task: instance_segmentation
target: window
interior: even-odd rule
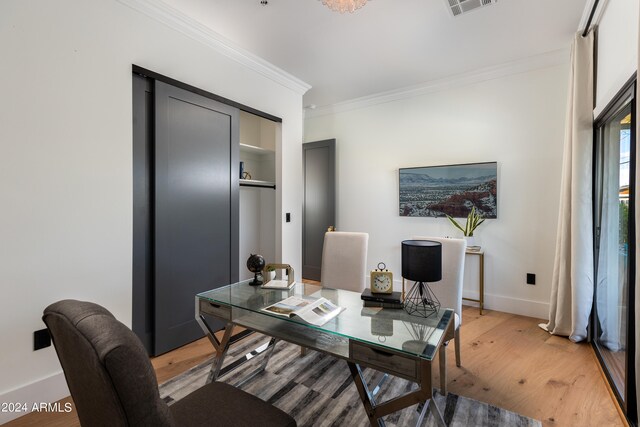
[[[625,87],[595,123],[594,192],[595,262],[596,267],[593,317],[592,322],[593,345],[605,372],[617,397],[629,418],[635,421],[636,415],[635,403],[634,336],[635,255],[634,220],[635,178],[635,81]]]

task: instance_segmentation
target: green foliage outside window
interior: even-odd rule
[[[628,244],[629,242],[628,228],[629,214],[629,209],[627,201],[619,201],[619,244]]]

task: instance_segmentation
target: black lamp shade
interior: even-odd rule
[[[406,240],[402,242],[402,276],[406,279],[418,282],[436,282],[442,280],[442,244],[438,242],[426,240]]]

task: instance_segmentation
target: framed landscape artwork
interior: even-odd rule
[[[446,214],[456,218],[466,218],[473,207],[484,218],[497,218],[497,162],[406,168],[399,169],[399,216],[428,217],[442,217]]]

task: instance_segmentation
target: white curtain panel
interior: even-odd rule
[[[603,140],[616,142],[605,144],[602,176],[601,227],[600,243],[598,257],[598,273],[596,277],[596,300],[598,317],[601,331],[598,341],[612,351],[619,351],[623,346],[621,330],[623,326],[621,315],[621,302],[624,291],[625,273],[624,262],[620,260],[619,227],[620,203],[619,197],[620,177],[620,124],[614,121],[607,130],[610,135]]]
[[[571,52],[571,68],[565,129],[564,152],[557,240],[550,303],[549,323],[539,326],[553,334],[567,336],[573,341],[583,341],[587,336],[587,328],[593,300],[593,245],[592,196],[593,102],[594,98],[593,83],[593,32],[583,38],[579,33],[574,36]]]

